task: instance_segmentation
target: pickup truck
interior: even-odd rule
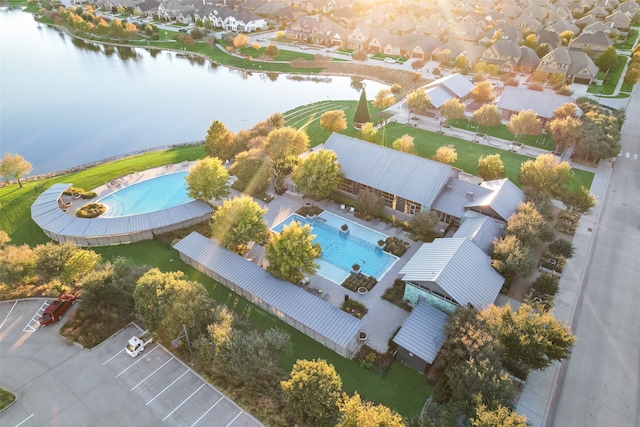
[[[132,357],[135,357],[144,351],[145,347],[153,341],[152,337],[145,341],[137,336],[133,336],[128,342],[125,348],[126,352]]]
[[[41,326],[46,326],[54,322],[59,321],[64,314],[71,306],[75,304],[76,298],[73,294],[64,294],[55,300],[46,308],[44,312],[41,316],[39,322]]]

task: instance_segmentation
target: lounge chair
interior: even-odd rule
[[[393,226],[393,224],[391,223],[387,223],[385,227],[385,230],[390,230]]]
[[[349,209],[349,213],[354,213],[355,209],[356,208],[352,207]]]
[[[340,207],[341,210],[344,211],[346,210],[346,207],[343,203]]]

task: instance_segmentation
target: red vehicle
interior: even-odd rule
[[[46,326],[56,321],[59,321],[64,314],[71,306],[75,304],[76,296],[69,294],[64,294],[57,299],[52,302],[45,310],[40,319],[40,326]]]

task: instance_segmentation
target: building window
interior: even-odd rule
[[[420,212],[421,208],[421,204],[407,200],[405,209],[405,213],[407,213],[411,215],[415,215],[416,213]]]

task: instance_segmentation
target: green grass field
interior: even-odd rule
[[[591,85],[586,92],[590,93],[606,95],[612,95],[618,82],[622,75],[622,72],[627,61],[629,57],[622,55],[618,55],[618,65],[615,69],[609,70],[603,83],[603,85]],[[599,77],[601,72],[599,72],[598,75]]]

